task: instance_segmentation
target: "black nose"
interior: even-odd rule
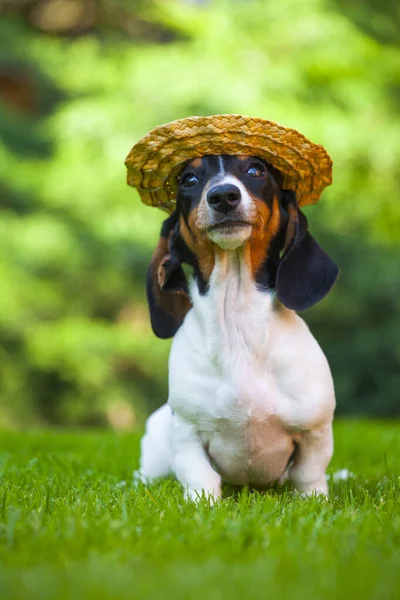
[[[236,209],[240,202],[241,198],[241,194],[239,188],[231,184],[224,184],[220,185],[217,185],[210,189],[207,195],[207,201],[210,207],[212,207],[215,211],[227,214],[227,213]]]

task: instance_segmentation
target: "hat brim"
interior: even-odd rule
[[[271,121],[237,115],[229,114],[204,117],[191,117],[180,119],[154,129],[133,146],[125,161],[128,184],[137,189],[143,202],[148,205],[159,207],[171,213],[176,206],[176,196],[179,174],[185,164],[190,160],[208,155],[218,155],[223,154],[256,156],[267,161],[282,174],[282,188],[295,191],[299,207],[316,203],[325,187],[332,183],[332,162],[327,152],[322,146],[313,143],[300,133],[293,129],[284,127]]]

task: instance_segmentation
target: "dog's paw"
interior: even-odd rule
[[[304,498],[316,496],[323,497],[327,498],[329,494],[329,490],[328,485],[325,479],[324,480],[314,484],[310,484],[298,486],[297,490],[299,495]]]
[[[321,489],[314,488],[312,490],[304,492],[299,492],[300,497],[305,498],[310,498],[314,497],[325,498],[327,499],[329,496],[329,492]]]
[[[193,489],[188,487],[184,491],[184,497],[186,501],[190,501],[198,504],[204,500],[208,502],[209,506],[213,506],[221,497],[221,488],[216,488],[209,490],[204,489],[200,490]]]
[[[133,472],[132,478],[133,486],[137,488],[140,484],[144,484],[149,483],[149,480],[140,469],[138,469]]]

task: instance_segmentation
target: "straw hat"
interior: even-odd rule
[[[127,176],[128,184],[137,188],[143,202],[148,205],[159,207],[169,212],[173,212],[176,202],[176,193],[179,175],[186,162],[197,157],[222,154],[256,156],[267,161],[283,174],[283,188],[295,191],[299,207],[317,202],[324,188],[332,183],[332,162],[328,154],[322,146],[314,144],[294,129],[286,128],[271,121],[232,114],[203,117],[191,117],[180,119],[153,129],[134,146],[126,158]]]

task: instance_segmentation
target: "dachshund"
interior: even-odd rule
[[[309,233],[307,219],[298,207],[295,192],[282,189],[282,174],[265,160],[250,156],[209,155],[186,162],[179,179],[175,211],[163,222],[160,238],[152,258],[147,277],[147,296],[153,332],[160,338],[173,338],[169,361],[169,401],[150,416],[142,439],[139,475],[142,481],[148,482],[173,474],[183,487],[186,498],[194,500],[206,495],[212,503],[220,498],[222,481],[262,489],[289,480],[301,494],[329,493],[325,473],[333,452],[332,424],[335,406],[334,386],[327,359],[306,324],[295,312],[309,308],[325,297],[338,277],[338,267]]]

